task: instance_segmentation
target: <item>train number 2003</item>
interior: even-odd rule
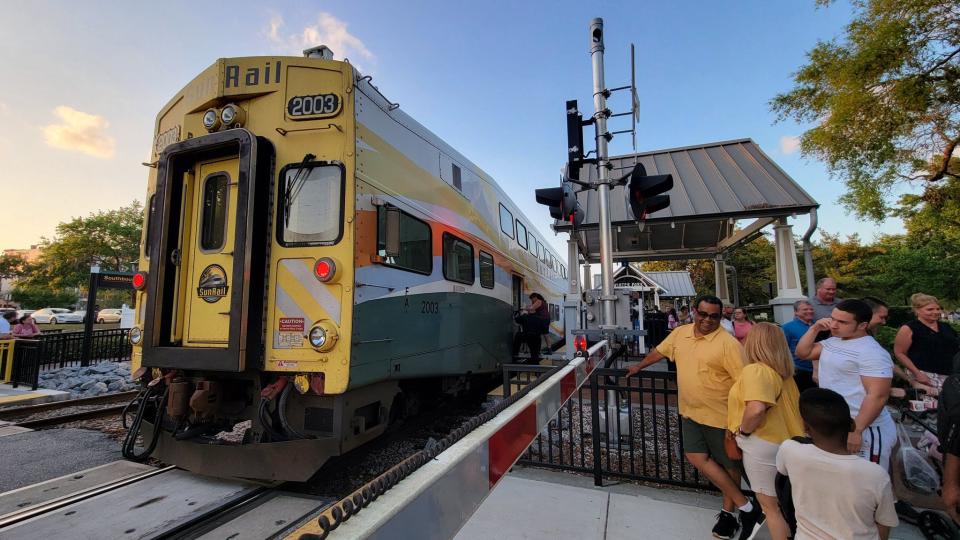
[[[331,116],[336,114],[340,108],[340,99],[338,95],[334,94],[321,94],[309,96],[298,96],[290,98],[287,105],[287,111],[290,116]]]
[[[421,301],[421,313],[432,314],[439,314],[439,302],[425,301]]]

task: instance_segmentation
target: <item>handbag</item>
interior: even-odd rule
[[[728,458],[732,460],[742,460],[743,455],[741,450],[738,445],[734,434],[728,430],[724,430],[724,449]]]

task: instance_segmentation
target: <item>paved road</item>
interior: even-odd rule
[[[119,442],[98,431],[79,429],[52,429],[54,430],[34,431],[0,437],[0,493],[121,459]]]

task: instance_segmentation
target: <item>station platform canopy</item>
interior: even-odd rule
[[[820,205],[750,139],[736,140],[647,152],[609,158],[613,166],[609,176],[617,179],[629,173],[638,162],[643,164],[648,175],[671,173],[675,187],[669,192],[671,203],[669,207],[650,215],[641,229],[629,208],[625,186],[615,186],[610,193],[610,211],[614,261],[631,261],[711,258],[757,237],[763,228],[784,218],[808,213]],[[587,189],[578,193],[578,200],[585,213],[585,219],[575,232],[584,262],[595,263],[600,261],[599,208],[596,190]],[[595,181],[598,175],[593,165],[581,168],[581,181]],[[555,221],[554,230],[566,232],[572,230],[569,222]],[[740,229],[736,229],[735,224],[741,220],[754,220]]]

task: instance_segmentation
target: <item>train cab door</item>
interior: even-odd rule
[[[233,275],[235,233],[237,216],[237,192],[239,160],[235,157],[199,163],[194,171],[194,187],[188,194],[190,220],[182,242],[183,261],[186,266],[183,276],[185,280],[182,327],[183,345],[187,347],[226,347],[229,341],[231,302],[229,277]]]

